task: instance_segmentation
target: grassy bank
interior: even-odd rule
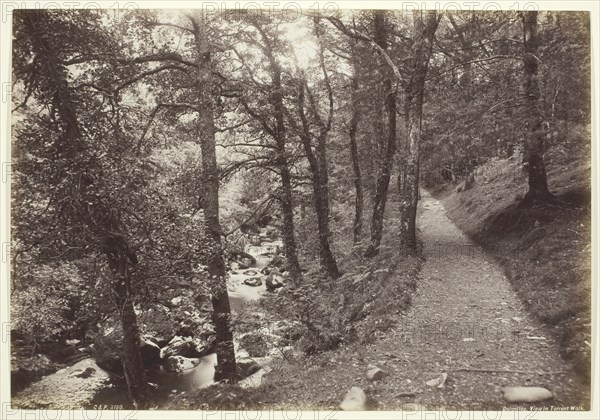
[[[493,160],[477,170],[475,184],[469,189],[460,192],[461,186],[450,186],[436,194],[443,202],[448,214],[455,223],[501,262],[513,287],[532,314],[548,326],[559,340],[563,358],[572,361],[578,372],[589,381],[591,344],[591,229],[590,176],[591,166],[585,149],[552,155],[548,159],[548,180],[551,191],[565,204],[553,206],[546,205],[523,209],[518,208],[518,204],[527,190],[527,175],[522,171],[520,158]]]

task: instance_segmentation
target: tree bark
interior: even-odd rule
[[[298,258],[298,249],[295,235],[293,201],[293,192],[290,171],[286,152],[287,132],[285,124],[285,106],[283,102],[282,69],[275,57],[271,41],[258,22],[252,23],[259,32],[264,43],[264,52],[267,57],[272,80],[269,101],[274,111],[275,127],[267,129],[275,141],[277,156],[277,164],[281,181],[281,190],[280,199],[283,217],[282,235],[288,271],[293,278],[302,279],[302,273]]]
[[[556,197],[548,190],[547,177],[544,161],[544,142],[546,135],[545,122],[541,113],[539,101],[540,93],[538,68],[539,58],[538,15],[538,11],[523,12],[524,48],[524,89],[526,97],[526,113],[524,159],[528,174],[528,191],[520,203],[521,207],[532,205],[536,202],[547,202],[556,200]]]
[[[227,288],[227,279],[221,239],[221,229],[219,217],[219,178],[216,155],[216,150],[214,115],[215,84],[212,74],[212,67],[209,38],[205,30],[206,23],[202,21],[206,16],[199,14],[189,17],[193,26],[197,58],[197,68],[196,91],[198,98],[198,105],[199,115],[198,124],[202,161],[204,196],[203,204],[206,232],[210,253],[207,264],[210,286],[216,337],[217,368],[215,374],[215,380],[231,383],[237,381],[236,361],[232,334],[230,305]]]
[[[357,136],[358,123],[360,118],[359,103],[359,79],[360,81],[359,66],[357,60],[355,48],[352,47],[353,75],[351,82],[351,116],[349,126],[349,136],[351,160],[354,176],[355,200],[355,212],[353,226],[353,243],[356,244],[360,242],[362,237],[363,219],[363,210],[364,196],[362,184],[362,180],[360,163],[358,151]],[[350,42],[354,43],[356,41],[352,40]]]
[[[308,160],[311,174],[313,191],[313,200],[316,212],[319,244],[319,253],[321,266],[331,278],[336,279],[340,277],[340,273],[334,256],[331,250],[330,243],[331,232],[329,226],[329,216],[330,212],[329,203],[328,172],[326,154],[326,132],[321,132],[317,139],[316,154],[313,149],[310,130],[304,108],[305,89],[308,90],[305,79],[301,81],[299,88],[298,108],[302,124],[302,129],[300,137]],[[319,111],[313,108],[314,113]]]
[[[279,156],[279,169],[282,189],[281,194],[281,204],[283,216],[283,226],[282,233],[284,248],[284,253],[286,257],[287,265],[287,269],[292,277],[298,279],[302,278],[302,273],[298,258],[297,245],[295,235],[291,178],[285,152],[285,140],[278,147],[277,151]]]
[[[140,351],[140,334],[135,311],[131,286],[130,266],[135,264],[136,259],[132,258],[132,254],[124,238],[120,236],[111,236],[102,240],[102,247],[107,258],[108,264],[113,276],[111,284],[111,289],[120,317],[123,334],[123,344],[122,363],[130,397],[137,409],[146,407],[149,402],[148,397],[148,383]],[[106,230],[113,231],[117,230],[116,223],[112,223]]]
[[[385,142],[384,153],[382,157],[382,164],[378,172],[375,191],[371,224],[371,233],[370,242],[365,254],[366,257],[372,257],[378,254],[383,232],[383,222],[392,168],[393,166],[393,159],[396,148],[396,114],[395,91],[392,90],[392,83],[393,71],[384,61],[382,65],[385,77],[383,83],[383,88],[386,96],[385,103],[387,118],[387,134]],[[387,49],[387,31],[385,27],[385,11],[379,10],[375,12],[374,22],[375,32],[374,40],[378,46],[383,50]]]
[[[400,230],[401,252],[413,253],[417,251],[416,228],[416,216],[419,193],[419,169],[422,113],[425,82],[433,43],[433,38],[439,22],[435,12],[431,11],[427,12],[426,22],[423,21],[422,12],[416,10],[413,14],[414,29],[413,52],[413,67],[411,77],[407,86],[405,108],[405,120],[407,139],[405,146],[406,162],[399,174],[398,185],[400,196],[400,206],[401,218]]]

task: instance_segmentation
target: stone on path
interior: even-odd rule
[[[440,373],[434,378],[426,382],[426,384],[430,387],[444,388],[445,383],[447,379],[447,373]]]
[[[545,388],[539,387],[504,387],[503,390],[503,398],[509,402],[518,403],[529,403],[538,402],[553,398],[552,392]]]
[[[377,366],[373,364],[369,364],[367,368],[366,378],[370,381],[374,381],[382,379],[385,374],[385,372]]]
[[[367,402],[367,397],[365,393],[361,388],[357,387],[352,387],[348,392],[340,405],[340,409],[347,411],[362,411],[366,410]]]

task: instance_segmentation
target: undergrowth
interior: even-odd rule
[[[388,219],[388,232],[377,256],[373,258],[362,257],[367,245],[359,243],[353,247],[350,253],[340,260],[340,265],[343,275],[337,280],[328,279],[319,269],[316,264],[305,273],[302,280],[284,287],[275,299],[268,298],[261,301],[262,309],[278,317],[298,322],[302,327],[298,348],[308,355],[334,349],[340,345],[352,342],[369,342],[393,326],[400,313],[407,310],[410,305],[413,293],[417,285],[417,277],[421,261],[419,256],[401,255],[396,222]]]

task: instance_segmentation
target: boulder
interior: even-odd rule
[[[370,381],[376,381],[381,379],[385,376],[385,372],[377,366],[372,364],[369,364],[367,368],[366,378]]]
[[[216,336],[212,335],[205,338],[200,338],[200,337],[193,339],[192,344],[193,342],[194,357],[203,357],[209,354],[214,352],[214,347]]]
[[[93,356],[98,366],[108,372],[120,375],[123,375],[123,368],[121,360],[121,343],[115,339],[115,334],[108,334],[110,335],[103,336],[99,335],[94,342],[93,352]]]
[[[56,342],[52,342],[50,343],[44,343],[41,347],[40,352],[48,357],[52,361],[56,362],[63,363],[70,357],[78,355],[78,349],[72,345],[64,344]]]
[[[253,269],[247,269],[249,270],[245,270],[243,274],[250,276],[255,276],[259,274],[258,271],[257,271]]]
[[[242,269],[242,265],[247,266],[251,266],[255,264],[256,264],[256,259],[251,255],[245,252],[241,251],[234,251],[230,253],[230,260],[234,261],[238,263],[238,269]]]
[[[93,367],[89,367],[87,368],[81,372],[74,375],[75,376],[80,378],[84,378],[84,379],[88,378],[92,376],[96,373],[96,369],[92,368]]]
[[[554,398],[552,392],[545,388],[539,387],[506,387],[502,389],[503,393],[503,396],[506,401],[514,403],[530,403],[543,401]]]
[[[160,355],[161,350],[158,345],[148,338],[142,337],[140,341],[140,353],[143,363],[145,367],[160,363],[161,360]]]
[[[306,327],[298,322],[290,324],[284,324],[278,328],[277,334],[281,336],[286,340],[290,342],[293,342],[298,340],[304,335],[306,331]]]
[[[188,337],[175,336],[165,347],[160,350],[160,358],[164,359],[168,358],[172,356],[177,356],[190,357],[194,356],[195,351],[195,347],[192,338]]]
[[[175,336],[184,337],[194,337],[195,329],[193,324],[191,323],[186,323],[184,322],[177,330],[175,334]]]
[[[264,274],[277,273],[285,273],[287,264],[285,257],[280,255],[276,255],[270,262],[270,263],[260,271]]]
[[[107,336],[97,338],[93,347],[93,356],[99,367],[108,372],[123,375],[122,359],[121,355],[122,345],[120,341],[116,339],[115,335],[112,334]],[[157,364],[161,362],[161,349],[148,335],[140,338],[140,353],[144,366],[147,367]],[[79,357],[87,357],[85,353],[81,352]]]
[[[367,409],[367,397],[365,393],[361,388],[357,387],[352,387],[348,392],[340,405],[340,409],[347,411],[363,411]]]
[[[241,358],[236,361],[237,366],[238,378],[243,379],[250,376],[260,370],[261,366],[257,362],[250,358]]]
[[[180,373],[190,369],[193,369],[201,363],[201,360],[197,358],[188,358],[181,356],[169,356],[166,361],[165,366],[166,370],[172,373]]]
[[[211,336],[215,335],[215,326],[212,320],[206,320],[204,323],[197,328],[197,336],[200,337],[207,338]]]
[[[280,255],[276,255],[271,261],[268,265],[269,268],[272,268],[285,269],[286,263],[286,258]]]
[[[273,274],[269,274],[265,281],[266,289],[268,292],[272,292],[279,288],[283,287],[283,278],[279,276],[274,276]]]
[[[250,357],[263,357],[267,355],[269,351],[269,347],[267,343],[262,335],[250,333],[243,336],[240,340],[240,346],[245,349],[248,353]]]
[[[242,282],[246,285],[254,287],[257,287],[262,285],[262,281],[260,278],[256,277],[254,277],[246,279]]]

